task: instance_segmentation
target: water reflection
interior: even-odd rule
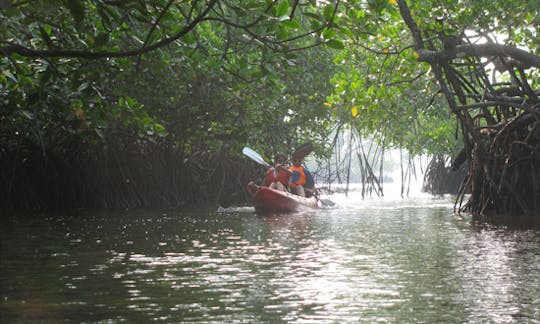
[[[343,198],[338,207],[285,215],[257,215],[249,208],[222,209],[215,212],[164,213],[145,212],[114,215],[89,215],[85,217],[7,219],[2,234],[1,292],[0,312],[3,322],[37,320],[165,322],[413,322],[537,322],[540,317],[540,232],[497,228],[476,229],[469,220],[453,217],[451,199],[419,197],[414,199],[390,201],[369,200],[359,201]]]
[[[538,294],[531,295],[528,291],[530,285],[540,287],[540,280],[538,275],[540,268],[540,255],[537,248],[540,244],[538,237],[530,232],[518,232],[493,229],[495,230],[483,230],[465,238],[463,246],[459,249],[457,269],[463,276],[463,297],[467,302],[467,308],[471,318],[478,312],[489,314],[488,321],[497,322],[508,322],[532,319],[539,321],[540,315]]]

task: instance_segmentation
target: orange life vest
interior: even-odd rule
[[[306,182],[306,175],[302,166],[296,166],[292,165],[289,169],[292,173],[290,187],[294,188],[300,185],[304,185]]]

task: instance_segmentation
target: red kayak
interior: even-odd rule
[[[288,212],[297,211],[306,208],[317,208],[318,206],[317,199],[314,197],[306,198],[287,192],[277,190],[267,187],[260,187],[254,191],[250,191],[253,200],[253,204],[257,212]]]

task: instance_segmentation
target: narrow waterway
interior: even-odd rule
[[[411,198],[361,199],[356,192],[348,196],[336,195],[330,197],[339,204],[333,208],[306,211],[288,215],[256,215],[251,207],[164,213],[147,211],[69,216],[6,216],[1,220],[0,323],[36,321],[53,322],[216,322],[315,322],[319,323],[376,322],[410,323],[423,322],[517,322],[540,323],[540,231],[476,225],[469,219],[453,215],[453,203],[450,197],[434,198],[421,195]]]

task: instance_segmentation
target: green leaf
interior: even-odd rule
[[[142,118],[141,117],[140,122],[145,126],[151,126],[152,123],[153,125],[153,119],[151,117],[147,116]]]
[[[331,39],[325,43],[329,48],[341,50],[342,49],[344,49],[344,44],[339,40],[335,39]]]
[[[86,81],[85,83],[83,83],[78,87],[77,92],[81,92],[88,88],[89,85]]]
[[[18,83],[19,82],[11,72],[7,70],[4,70],[3,73],[4,75],[12,80],[16,83]]]
[[[324,20],[322,16],[320,14],[316,13],[308,12],[306,12],[302,14],[312,20],[314,20],[319,22],[323,22]]]
[[[287,14],[289,10],[289,5],[288,0],[282,0],[275,9],[275,15],[276,17],[280,17],[286,15],[288,15]]]
[[[301,26],[297,21],[293,20],[286,20],[282,22],[282,25],[289,29],[297,29],[301,28]]]
[[[270,74],[276,74],[276,72],[272,64],[268,63],[263,63],[262,68],[262,70],[265,75]]]
[[[26,110],[22,110],[20,111],[23,116],[30,120],[32,120],[34,117],[32,113]]]
[[[278,39],[285,40],[289,38],[289,34],[286,28],[280,28],[276,33],[276,35]]]
[[[352,39],[356,38],[355,37],[354,33],[347,27],[346,26],[342,26],[341,28],[340,26],[340,31],[345,35]]]
[[[98,136],[99,137],[103,140],[105,139],[105,137],[101,129],[97,128],[94,129],[95,132]]]
[[[322,37],[325,39],[331,39],[336,36],[337,32],[335,30],[331,29],[325,29],[322,34]]]
[[[154,129],[158,135],[163,136],[167,134],[165,127],[159,123],[155,122],[157,123],[154,123]]]
[[[334,11],[335,9],[333,5],[326,5],[324,9],[323,16],[324,14],[324,19],[329,22],[330,21],[331,21],[334,16]]]

